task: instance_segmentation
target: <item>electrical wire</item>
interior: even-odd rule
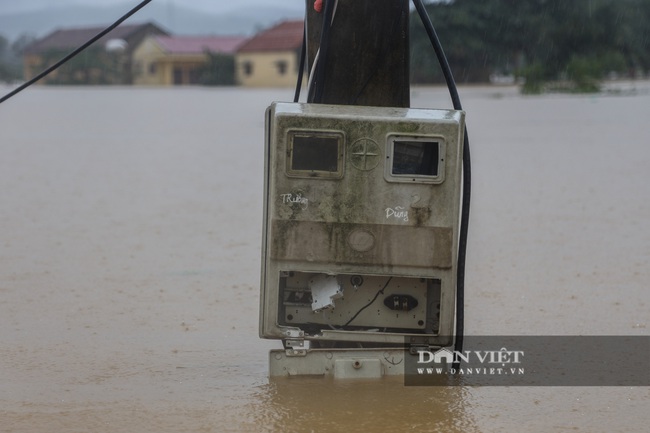
[[[70,60],[114,29],[127,19],[136,13],[153,0],[144,0],[104,30],[99,33],[81,46],[66,56],[62,59],[39,74],[7,94],[0,99],[0,103],[4,102],[32,85],[51,73]]]
[[[330,30],[332,26],[338,6],[338,0],[325,0],[325,4],[323,14],[323,22],[321,32],[321,36],[318,49],[310,72],[310,76],[308,86],[308,102],[315,103],[321,103],[323,96],[325,84],[325,75],[330,39]]]
[[[376,293],[372,300],[365,305],[356,312],[353,317],[346,322],[343,326],[345,327],[349,325],[360,313],[368,307],[373,304],[380,294],[383,294],[388,285],[389,284],[393,277],[392,276],[388,278],[388,279],[384,286]]]
[[[300,95],[302,84],[306,59],[307,32],[307,21],[305,20],[303,32],[303,37],[301,47],[299,63],[298,76],[294,96],[294,101],[295,103],[299,102]]]
[[[306,62],[306,53],[308,29],[307,28],[308,22],[306,18],[300,56],[298,76],[294,97],[294,102],[299,102],[304,72],[304,66]],[[315,67],[318,63],[320,55],[320,47],[316,53],[315,57],[310,69],[310,73],[308,79],[307,90],[307,94],[310,95],[315,75]],[[334,9],[330,23],[330,27],[333,24],[338,6],[338,0],[336,0],[334,4]],[[305,12],[305,17],[308,15]]]
[[[457,268],[456,326],[454,350],[462,353],[464,332],[464,285],[466,254],[469,222],[471,189],[471,166],[470,149],[467,128],[465,128],[463,148],[463,185],[461,209],[461,216],[458,251]],[[437,34],[429,16],[421,0],[413,0],[414,5],[420,17],[431,42],[439,62],[455,109],[462,110],[459,94],[448,62]],[[453,366],[454,370],[459,371],[460,361],[456,361]]]
[[[294,96],[294,103],[300,102],[299,101],[304,73],[304,69],[306,62],[307,52],[306,54],[308,31],[307,9],[305,13],[303,37],[301,47],[298,75],[296,85]],[[314,67],[318,62],[320,51],[320,47],[316,53],[314,60],[310,68],[310,73],[308,77],[307,88],[307,92],[309,96],[312,87],[314,75]],[[334,7],[333,15],[329,26],[331,26],[333,23],[338,5],[338,0],[336,0]],[[322,10],[322,3],[321,5],[321,9],[316,9],[319,14]],[[308,8],[309,2],[306,2],[306,9]]]
[[[315,76],[316,66],[319,62],[321,48],[319,46],[310,69],[310,73],[308,79],[308,85],[307,89],[308,99],[309,101],[309,95],[311,95]],[[331,19],[329,24],[331,28],[332,24],[333,25],[336,14],[338,7],[338,0],[335,0],[334,4],[334,8]],[[327,25],[325,17],[323,20],[323,26]],[[306,42],[307,33],[306,33],[304,37]],[[329,44],[329,36],[326,43]],[[305,25],[307,25],[307,20],[305,20]],[[323,42],[321,38],[321,46]]]

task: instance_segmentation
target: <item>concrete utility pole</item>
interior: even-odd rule
[[[326,64],[322,103],[332,104],[399,107],[410,107],[409,54],[409,0],[338,0],[329,39],[329,47]],[[308,68],[312,66],[320,43],[324,11],[318,12],[314,9],[315,0],[307,0]]]

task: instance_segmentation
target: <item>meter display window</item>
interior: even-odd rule
[[[443,181],[444,175],[444,144],[441,139],[429,137],[407,137],[391,136],[388,141],[388,162],[385,173],[387,180],[397,182],[410,182],[439,183]]]
[[[289,148],[287,166],[287,173],[290,176],[301,177],[321,177],[340,178],[343,172],[342,161],[343,136],[341,133],[319,132],[291,131],[288,142]]]

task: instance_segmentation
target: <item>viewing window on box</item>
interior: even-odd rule
[[[304,131],[290,131],[288,135],[288,146],[287,175],[297,177],[314,177],[337,178],[342,177],[343,171],[343,134],[338,132]]]
[[[444,179],[444,140],[438,137],[396,136],[390,136],[388,140],[387,163],[385,173],[387,181],[402,182],[441,183]]]

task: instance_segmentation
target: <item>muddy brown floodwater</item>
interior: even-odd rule
[[[292,89],[271,90],[182,88],[176,89],[34,87],[0,106],[0,432],[521,432],[647,432],[649,387],[404,387],[399,379],[345,382],[317,379],[268,380],[267,352],[281,344],[257,338],[263,174],[263,112],[272,100],[291,100]],[[466,332],[475,335],[648,335],[650,311],[650,82],[619,83],[617,92],[592,96],[559,95],[523,97],[510,87],[461,88],[472,145],[474,190],[467,268]],[[412,107],[450,107],[449,98],[443,88],[413,88]]]

